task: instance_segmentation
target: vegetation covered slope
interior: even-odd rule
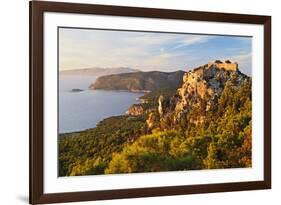
[[[132,141],[143,133],[143,130],[145,125],[145,121],[143,117],[119,116],[108,118],[100,122],[95,128],[86,130],[81,132],[66,134],[61,134],[59,138],[59,176],[72,175],[79,175],[102,174],[110,161],[112,153],[118,152],[122,151],[124,145]]]
[[[122,173],[186,170],[252,167],[252,111],[251,78],[237,71],[228,71],[212,66],[205,65],[185,74],[181,86],[176,90],[156,90],[144,96],[144,104],[150,104],[144,107],[145,111],[136,116],[123,116],[110,118],[101,122],[97,127],[80,133],[66,134],[60,137],[59,144],[59,158],[60,176],[71,175],[105,174]]]
[[[179,87],[182,83],[182,77],[185,72],[179,71],[169,73],[156,71],[149,72],[144,72],[126,73],[110,75],[99,77],[94,83],[90,85],[90,89],[118,90],[139,91],[149,91],[166,88],[173,87]]]
[[[167,128],[164,118],[159,117],[160,121],[157,127],[152,130],[151,134],[139,136],[134,143],[126,145],[120,153],[114,153],[111,161],[105,171],[105,173],[119,173],[142,172],[180,170],[227,168],[251,167],[251,139],[252,135],[251,112],[251,86],[250,82],[246,82],[238,91],[227,86],[224,90],[215,109],[207,113],[203,122],[199,124],[189,124],[182,122],[173,128]],[[194,114],[199,110],[193,110],[190,114]]]

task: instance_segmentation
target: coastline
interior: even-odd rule
[[[94,90],[109,91],[113,91],[124,92],[139,93],[149,93],[152,91],[150,90],[143,90],[129,89],[131,90],[127,89],[128,90],[122,89],[102,89],[90,88],[89,86],[89,90]]]
[[[127,113],[130,107],[136,104],[141,104],[145,103],[145,100],[141,98],[145,95],[141,95],[143,96],[136,97],[135,100],[137,102],[132,103],[123,114],[119,115],[114,115],[101,119],[96,124],[94,127],[91,127],[84,129],[74,131],[59,133],[58,131],[58,137],[61,138],[65,136],[63,135],[69,135],[82,133],[92,129],[95,129],[99,123],[110,118],[119,117],[123,117],[127,116]],[[122,92],[133,93],[144,94],[152,92],[149,90],[124,90],[100,89],[89,89],[91,88],[82,91],[90,90],[88,91],[101,91],[118,92]]]

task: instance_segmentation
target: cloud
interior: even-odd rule
[[[205,43],[213,37],[207,36],[203,36],[203,35],[201,36],[193,36],[186,38],[185,38],[178,42],[178,45],[177,45],[173,48],[176,49],[192,45],[197,44]]]
[[[168,45],[179,41],[179,36],[171,34],[170,35],[159,33],[120,32],[110,31],[82,30],[63,30],[60,34],[60,69],[72,69],[76,67],[90,67],[94,66],[103,67],[126,66],[137,67],[139,68],[148,66],[153,67],[162,67],[160,65],[177,54],[171,52],[167,50]]]
[[[237,38],[227,37],[220,37],[204,35],[159,33],[141,32],[106,31],[102,30],[70,29],[60,29],[59,41],[60,47],[59,64],[61,70],[91,67],[131,67],[145,71],[152,70],[164,70],[168,71],[189,68],[201,65],[213,59],[230,59],[239,61],[243,61],[246,66],[248,57],[243,52],[248,51],[251,44],[247,47],[238,42]],[[230,48],[239,48],[239,50],[233,49]]]
[[[252,55],[251,53],[243,53],[245,54],[241,54],[234,56],[231,57],[231,58],[236,61],[243,61],[251,59]]]
[[[246,53],[242,53],[235,55],[229,57],[229,59],[231,59],[233,61],[237,62],[239,66],[239,70],[244,73],[250,76],[252,75],[252,53],[250,52]]]

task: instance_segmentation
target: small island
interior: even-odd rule
[[[70,92],[80,92],[85,91],[83,89],[75,88],[73,88],[73,90],[72,88]]]

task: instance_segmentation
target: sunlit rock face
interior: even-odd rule
[[[177,95],[176,99],[177,100],[173,99],[173,103],[169,103],[170,108],[163,106],[163,100],[160,95],[159,101],[159,105],[158,109],[160,117],[165,118],[165,116],[169,116],[171,119],[171,112],[173,112],[173,122],[176,123],[184,119],[189,121],[189,123],[193,123],[198,124],[204,120],[204,112],[214,108],[217,103],[219,97],[223,91],[225,86],[229,84],[234,87],[238,87],[250,78],[239,71],[237,63],[232,63],[228,61],[223,62],[218,60],[212,63],[209,63],[194,69],[184,74],[183,79],[183,83],[181,87],[177,90]],[[190,118],[189,113],[191,110],[199,107],[202,111],[197,116]]]
[[[141,104],[135,104],[131,106],[126,113],[126,114],[134,116],[142,115],[144,112],[144,110]]]

